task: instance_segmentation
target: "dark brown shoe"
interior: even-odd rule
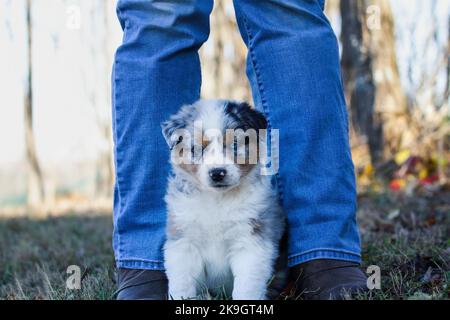
[[[144,270],[126,269],[118,269],[118,289],[116,292],[117,296],[117,300],[167,300],[168,296],[168,279],[163,271]]]
[[[290,273],[290,279],[296,299],[313,300],[341,300],[350,298],[359,293],[368,291],[367,284],[367,278],[360,268],[358,264],[350,262],[334,260],[324,260],[311,261],[291,268]]]

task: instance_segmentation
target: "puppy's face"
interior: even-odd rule
[[[162,125],[164,136],[171,150],[171,163],[176,171],[185,173],[195,183],[201,188],[221,192],[225,192],[238,186],[244,177],[248,176],[258,165],[259,159],[259,148],[264,141],[264,132],[267,128],[267,121],[261,113],[251,108],[248,104],[218,100],[216,101],[200,101],[192,105],[185,106]]]

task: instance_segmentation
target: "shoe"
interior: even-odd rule
[[[166,275],[163,271],[126,269],[118,269],[118,275],[117,280],[118,280],[117,300],[168,300],[168,281]]]
[[[334,260],[323,259],[311,261],[291,268],[290,273],[290,280],[294,287],[295,295],[297,298],[307,300],[340,300],[349,299],[358,294],[368,291],[366,276],[356,263]]]

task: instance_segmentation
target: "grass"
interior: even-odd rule
[[[111,244],[112,221],[109,215],[78,213],[65,216],[49,218],[44,220],[27,218],[0,219],[0,299],[49,299],[53,300],[74,299],[112,299],[115,288],[114,262]],[[82,290],[66,290],[67,268],[71,265],[78,265],[82,271]]]
[[[427,193],[417,194],[413,197],[405,197],[388,194],[369,195],[360,199],[359,219],[362,228],[363,250],[364,266],[378,265],[382,272],[382,290],[376,291],[359,298],[366,299],[395,299],[446,300],[450,298],[450,191],[435,193]]]
[[[53,300],[72,299],[114,299],[115,281],[115,273],[111,241],[112,223],[110,214],[74,213],[45,219],[21,217],[13,218],[0,218],[0,299],[49,299]],[[423,194],[410,198],[384,193],[368,194],[360,197],[360,208],[358,214],[362,230],[364,267],[377,264],[382,270],[382,289],[359,297],[359,299],[450,299],[450,191],[442,191],[434,194]],[[82,271],[82,281],[81,290],[66,290],[67,267],[71,265],[79,265]]]

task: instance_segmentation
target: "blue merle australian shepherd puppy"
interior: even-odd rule
[[[166,271],[169,282],[169,296],[174,299],[195,299],[206,289],[213,294],[223,293],[236,300],[255,300],[273,298],[285,281],[285,257],[281,258],[279,246],[284,234],[285,220],[269,176],[264,174],[263,165],[266,136],[267,122],[263,114],[251,108],[248,104],[221,100],[202,100],[194,104],[183,106],[180,111],[162,125],[165,138],[171,150],[171,161],[173,172],[169,179],[166,201],[168,211],[167,238],[164,249]]]

